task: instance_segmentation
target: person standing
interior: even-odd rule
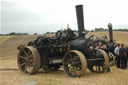
[[[128,56],[128,44],[125,48],[126,56],[126,62],[125,63],[127,68]]]
[[[121,44],[121,48],[119,50],[119,54],[121,61],[121,68],[124,69],[126,68],[126,50],[125,52],[124,44]]]
[[[117,68],[120,68],[120,58],[119,54],[120,44],[117,44],[117,46],[114,51],[114,52],[116,56],[117,66],[116,64]]]

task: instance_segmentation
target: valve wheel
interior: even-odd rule
[[[35,73],[39,70],[40,66],[40,56],[36,48],[35,48],[31,46],[21,46],[20,48],[19,46],[19,51],[17,60],[18,66],[21,72],[26,73],[24,74],[29,74],[30,75]]]
[[[96,51],[96,55],[100,58],[104,58],[103,64],[101,65],[96,65],[90,66],[88,67],[91,72],[101,73],[105,72],[105,71],[109,65],[109,59],[107,54],[104,50],[100,49],[95,49]]]
[[[72,50],[67,53],[66,54],[63,59],[63,64],[65,72],[69,75],[67,76],[75,77],[79,77],[83,75],[84,74],[85,74],[87,67],[87,62],[85,57],[80,51],[74,50]]]

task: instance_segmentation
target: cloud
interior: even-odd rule
[[[121,27],[125,27],[120,24],[125,24],[125,26],[128,26],[128,15],[127,9],[128,7],[127,3],[128,1],[126,0],[89,0],[54,0],[2,0],[1,3],[1,32],[3,33],[7,33],[15,31],[16,32],[22,32],[35,33],[33,32],[43,33],[49,31],[56,31],[62,28],[66,28],[66,24],[70,24],[70,27],[77,30],[77,23],[76,16],[75,5],[79,4],[83,4],[84,6],[84,10],[85,28],[88,30],[95,29],[93,28],[100,27],[104,27],[106,28],[108,23],[110,22],[117,28],[123,26]]]

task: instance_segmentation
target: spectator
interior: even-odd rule
[[[104,43],[103,48],[107,48],[107,45],[105,44]]]
[[[105,43],[102,47],[102,48],[108,55],[108,49],[106,44]]]
[[[114,51],[115,55],[116,55],[117,67],[118,68],[120,68],[120,58],[119,54],[120,44],[117,44],[117,46]]]
[[[126,68],[126,50],[125,52],[124,44],[121,44],[121,48],[119,50],[119,54],[121,61],[121,68],[124,69]]]
[[[128,44],[125,48],[126,56],[126,62],[125,63],[127,68],[128,56]]]
[[[104,48],[102,46],[102,42],[99,42],[97,47],[95,47],[99,49]]]

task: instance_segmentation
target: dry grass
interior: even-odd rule
[[[38,36],[32,36],[28,35],[26,36],[18,36],[12,37],[5,41],[5,42],[0,44],[0,85],[24,85],[27,83],[34,81],[38,82],[38,84],[36,85],[128,85],[128,69],[123,70],[121,69],[117,69],[115,66],[111,67],[111,72],[106,72],[102,74],[95,73],[91,73],[88,69],[84,76],[80,78],[71,78],[66,75],[62,67],[59,71],[55,72],[45,72],[42,70],[41,70],[35,75],[26,75],[22,73],[18,70],[17,63],[17,53],[18,53],[17,49],[16,49],[18,45],[23,44],[27,44],[27,42],[36,38]],[[127,35],[128,37],[128,32],[114,32],[114,40],[115,40],[120,43],[123,43],[128,44],[128,40]],[[100,36],[104,34],[106,34],[108,37],[108,33],[106,32],[98,32],[96,33],[89,33],[87,36],[87,37],[93,34]]]
[[[36,81],[39,83],[36,85],[127,85],[128,83],[127,78],[128,80],[128,69],[122,70],[123,69],[118,69],[114,66],[115,67],[111,67],[111,72],[108,73],[106,72],[102,74],[101,72],[101,74],[95,73],[91,73],[91,72],[87,70],[86,74],[80,78],[71,78],[67,76],[63,70],[63,68],[62,67],[59,71],[55,72],[45,72],[42,70],[41,70],[35,75],[26,75],[22,73],[18,70],[17,71],[18,67],[17,69],[16,59],[9,59],[11,60],[6,60],[0,63],[4,63],[5,65],[4,64],[1,68],[0,66],[0,71],[2,79],[0,83],[0,85],[26,85],[24,84],[29,82]],[[9,63],[10,62],[12,63]],[[4,70],[1,70],[2,69]]]
[[[0,44],[7,40],[11,37],[13,36],[0,36]]]

